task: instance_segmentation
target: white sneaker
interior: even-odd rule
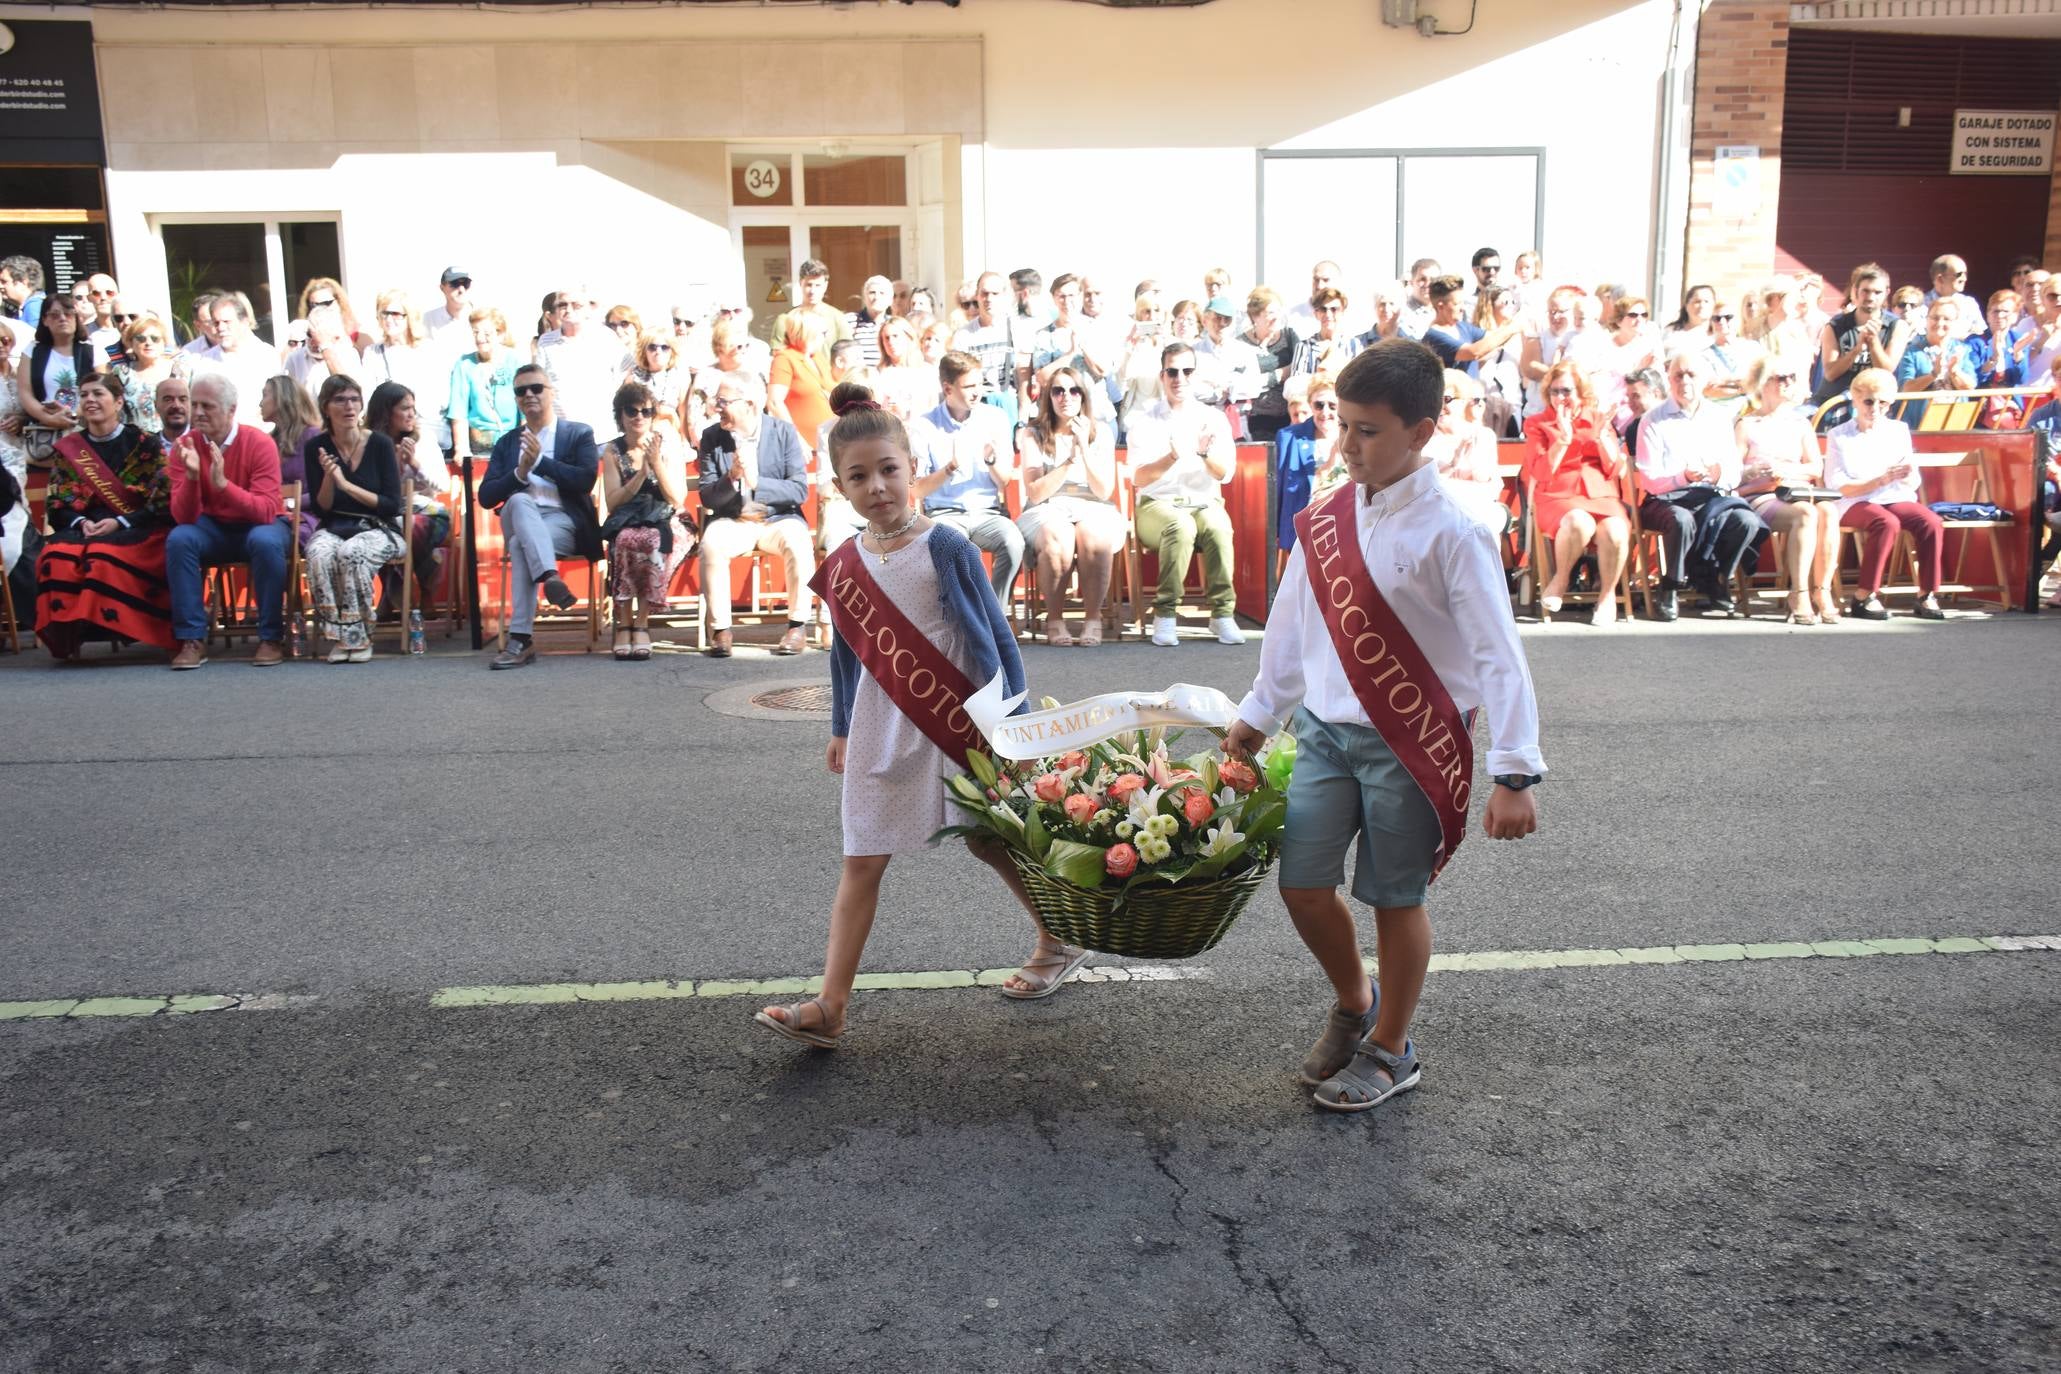
[[[1175,647],[1178,642],[1176,619],[1171,617],[1154,617],[1151,639],[1153,644],[1162,647]]]
[[[1233,616],[1211,618],[1209,628],[1220,643],[1230,645],[1240,645],[1246,643],[1246,637]]]

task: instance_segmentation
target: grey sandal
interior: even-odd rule
[[[1003,987],[999,989],[1004,996],[1017,1000],[1039,1000],[1057,992],[1067,977],[1087,961],[1090,951],[1084,949],[1076,950],[1062,944],[1058,950],[1035,955],[1017,971],[1015,976],[1033,984],[1032,988],[1020,990]],[[1046,970],[1058,970],[1048,974]]]
[[[1417,1087],[1422,1077],[1413,1042],[1407,1041],[1401,1056],[1391,1054],[1369,1040],[1362,1043],[1357,1054],[1347,1066],[1316,1089],[1313,1099],[1320,1108],[1340,1112],[1359,1112],[1372,1109],[1388,1099]]]
[[[1316,1087],[1340,1071],[1350,1062],[1361,1044],[1372,1031],[1379,1006],[1380,996],[1378,986],[1373,986],[1371,1008],[1363,1015],[1346,1014],[1335,1001],[1326,1022],[1326,1028],[1305,1059],[1298,1074],[1299,1081],[1306,1087]]]
[[[774,1017],[766,1009],[754,1013],[754,1020],[786,1038],[817,1048],[834,1049],[842,1039],[843,1026],[833,1033],[829,1028],[830,1024],[827,1012],[819,998],[812,998],[805,1001],[776,1008],[785,1013],[785,1019]],[[800,1023],[803,1008],[815,1008],[818,1021],[817,1028],[804,1027]]]

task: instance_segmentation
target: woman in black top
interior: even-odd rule
[[[389,436],[362,428],[363,396],[356,380],[335,374],[324,382],[317,402],[324,428],[307,442],[304,461],[310,487],[306,498],[319,526],[306,545],[307,580],[316,613],[318,636],[331,642],[328,663],[365,662],[372,656],[369,627],[375,609],[378,571],[403,556],[407,548],[398,531],[401,486],[396,451]]]

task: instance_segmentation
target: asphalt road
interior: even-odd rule
[[[469,655],[258,673],[221,660],[197,674],[0,659],[0,790],[8,868],[0,1001],[234,992],[310,999],[293,1010],[0,1022],[0,1370],[1497,1370],[2049,1370],[2057,1367],[2054,1121],[2061,1118],[2061,952],[1791,959],[1434,973],[1417,1026],[1425,1088],[1363,1119],[1315,1114],[1291,1081],[1327,998],[1269,892],[1187,981],[1087,983],[1026,1006],[981,989],[860,993],[844,1047],[811,1055],[750,1025],[751,998],[441,1009],[440,986],[657,979],[762,979],[816,972],[839,840],[820,721],[738,718],[708,704],[828,675],[818,655],[620,664],[574,656],[495,676]],[[1758,623],[1526,631],[1552,767],[1541,834],[1518,845],[1466,844],[1432,899],[1445,952],[2061,932],[2049,752],[2061,619],[1800,629]],[[879,972],[1006,967],[1029,937],[985,872],[950,850],[893,868],[866,967]],[[1184,680],[1242,691],[1257,648],[1030,650],[1032,690],[1064,698]]]

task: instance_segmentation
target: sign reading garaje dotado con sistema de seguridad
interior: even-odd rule
[[[2047,175],[2051,173],[2057,115],[2055,111],[2007,111],[1956,110],[1949,171],[1956,175]]]

